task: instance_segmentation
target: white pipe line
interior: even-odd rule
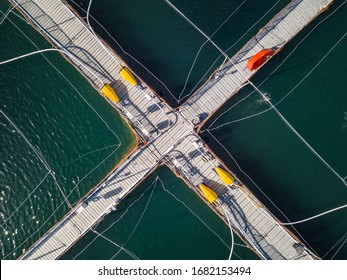
[[[228,48],[225,52],[227,52],[239,42],[250,30],[266,16],[281,0],[278,0],[269,10],[252,25],[241,37]],[[180,99],[179,101],[181,101],[185,98],[193,93],[196,88],[209,72],[213,66],[222,56],[223,55],[219,55],[215,60],[210,67],[205,73],[200,80],[199,80],[191,91]],[[221,64],[219,68],[222,68],[224,65],[226,60],[227,60],[226,58],[222,64]]]
[[[220,128],[230,124],[235,123],[261,115],[271,110],[278,105],[292,93],[299,85],[309,77],[312,73],[324,60],[337,46],[344,38],[347,34],[346,32],[338,41],[319,61],[295,86],[277,102],[271,107],[262,111],[248,116],[219,125],[213,128],[210,127],[223,115],[229,111],[252,94],[253,92],[246,96],[246,97],[235,104],[230,108],[213,121],[209,127],[210,132],[211,131],[216,130]],[[263,81],[261,84],[265,83]]]
[[[231,259],[233,253],[234,245],[234,236],[231,224],[227,214],[227,212],[224,207],[225,206],[221,206],[222,210],[223,209],[226,219],[227,219],[231,234],[231,244],[230,253],[228,259],[228,260],[232,260]]]
[[[280,223],[280,225],[293,225],[309,221],[320,217],[328,214],[339,210],[347,207],[347,204],[340,206],[329,210],[313,216],[297,221],[288,223]]]
[[[44,181],[49,174],[50,176],[50,172],[47,172],[46,174],[36,187],[30,192],[22,202],[11,214],[0,226],[1,227],[2,227],[11,219],[14,214],[18,212],[18,211],[24,204],[32,195],[36,190],[38,188],[39,188]]]
[[[0,65],[3,65],[29,56],[42,53],[47,52],[55,51],[63,53],[72,59],[79,63],[79,65],[83,66],[86,70],[102,83],[104,82],[90,70],[85,66],[85,63],[78,58],[74,56],[69,52],[65,50],[61,49],[49,48],[51,49],[44,49],[36,51],[29,53],[13,58],[0,62]]]
[[[205,44],[209,42],[210,41],[206,40],[205,41],[200,47],[194,59],[185,81],[184,86],[178,98],[180,100],[182,100],[181,97],[183,93],[186,88],[189,78],[194,67],[198,57],[202,49],[205,45]],[[210,38],[212,38],[225,24],[243,5],[247,0],[245,0],[226,18],[223,22],[211,35]]]
[[[157,185],[157,181],[158,181],[157,179],[152,189],[151,193],[145,206],[144,210],[143,210],[141,215],[135,226],[127,239],[122,246],[123,247],[125,246],[132,237],[139,225],[142,220],[147,209],[151,200],[155,189]],[[118,252],[111,257],[111,261],[113,259],[120,253],[121,249],[119,249]]]
[[[64,78],[77,93],[80,97],[92,110],[105,125],[110,132],[116,137],[120,144],[121,147],[121,141],[119,137],[110,127],[107,123],[100,115],[96,110],[83,96],[66,76],[55,66],[49,61],[44,54],[41,54],[48,63]],[[27,38],[29,42],[30,42],[35,46],[37,50],[39,50],[38,46],[21,30],[18,26],[9,19],[9,20],[23,35],[23,36]]]

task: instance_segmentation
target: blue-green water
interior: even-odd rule
[[[324,60],[278,107],[281,112],[325,160],[343,177],[347,175],[346,144],[346,64],[342,62],[346,56],[346,40],[341,38],[346,32],[345,21],[346,5],[333,12],[344,2],[340,0],[310,25],[252,79],[258,85],[294,50],[290,58],[260,87],[276,103],[299,82],[340,39],[339,43]],[[228,125],[210,132],[230,151],[242,168],[292,221],[304,218],[346,203],[346,187],[290,131],[272,111],[251,119]],[[141,258],[152,259],[227,258],[229,252],[227,247],[181,204],[157,185],[150,200],[152,186],[140,197],[158,174],[164,184],[190,207],[229,245],[230,241],[228,228],[178,179],[167,168],[160,168],[126,199],[119,209],[105,218],[96,229],[100,232],[116,221],[133,201],[140,198],[129,210],[123,219],[106,232],[105,236],[122,245],[131,236],[125,247]],[[123,2],[99,0],[92,5],[91,13],[126,50],[163,81],[175,97],[179,98],[191,66],[204,38],[160,0]],[[84,103],[76,95],[74,104],[71,95],[56,103],[50,102],[49,113],[36,116],[38,108],[10,95],[9,80],[17,87],[19,81],[32,81],[32,86],[20,91],[23,99],[23,92],[29,92],[35,101],[43,102],[47,91],[38,90],[48,83],[43,77],[51,67],[41,57],[21,62],[11,73],[8,69],[16,65],[9,64],[5,71],[1,68],[1,98],[6,98],[2,105],[13,120],[42,152],[53,168],[77,158],[83,153],[114,144],[114,137],[88,108],[82,114],[73,108]],[[172,1],[209,35],[242,4],[242,5],[213,38],[225,50],[234,44],[227,54],[232,55],[289,1]],[[36,186],[47,172],[17,133],[14,142],[8,122],[1,116],[2,136],[1,149],[5,151],[14,145],[7,161],[1,166],[2,177],[14,184],[4,183],[4,191],[18,193],[22,184]],[[308,244],[323,258],[347,259],[347,246],[342,246],[347,230],[346,209],[296,227]],[[49,58],[55,61],[78,89],[93,100],[108,121],[115,126],[113,130],[124,134],[125,128],[116,129],[116,114],[59,55],[50,54]],[[90,233],[66,254],[63,258],[110,259],[117,251],[116,246],[100,238],[83,251],[94,237],[95,233]],[[34,50],[7,20],[0,26],[1,46],[9,51],[1,53],[1,60]],[[217,121],[212,127],[256,113],[269,108],[255,92]],[[220,54],[207,43],[198,58],[183,95],[191,92]],[[1,237],[3,257],[22,240],[28,237],[26,224],[30,216],[21,211],[15,221],[19,224]],[[249,186],[280,219],[285,220],[237,167],[221,147],[207,132],[202,135],[213,149]],[[126,62],[154,89],[173,105],[178,106],[166,88],[125,53],[121,53]],[[101,161],[113,148],[89,155],[66,169],[68,181],[84,175],[87,158],[91,164]],[[67,133],[66,122],[76,122],[73,136],[51,141],[46,138],[35,138],[36,134],[41,136],[38,129],[45,121],[52,122],[41,130],[56,134]],[[51,181],[51,199],[39,205],[47,211],[34,216],[42,219],[63,199]],[[19,24],[41,48],[49,46],[33,29],[11,14],[9,18]],[[59,87],[59,91],[51,96],[51,100],[60,95],[63,82],[54,72],[49,78],[50,88]],[[219,111],[224,111],[251,92],[251,88],[245,88]],[[255,258],[254,254],[238,245],[235,249],[240,258]],[[95,28],[119,53],[119,46],[94,23]],[[6,195],[4,204],[15,209],[23,199],[15,200]],[[106,167],[100,167],[98,180],[114,166],[116,159]],[[83,142],[84,146],[76,156],[66,157]],[[135,232],[130,236],[148,202],[148,207]],[[204,244],[211,240],[215,245],[204,251]],[[88,178],[84,192],[94,186]],[[101,129],[109,136],[103,137],[94,132]],[[210,74],[222,61],[218,60],[209,71]],[[311,30],[312,32],[296,50],[295,48]],[[114,258],[130,258],[124,252]],[[22,234],[11,236],[17,227]],[[5,173],[14,161],[12,173]],[[80,1],[86,10],[88,1]],[[314,31],[314,25],[326,18]],[[45,113],[47,104],[40,106]],[[31,238],[27,245],[34,241],[37,236]],[[36,65],[35,71],[26,71]],[[211,119],[204,130],[215,120]],[[37,208],[31,208],[33,216]],[[269,13],[252,27],[267,12]],[[92,175],[97,177],[98,170]],[[243,38],[238,40],[248,30]]]
[[[1,138],[0,145],[1,166],[0,171],[0,216],[0,242],[1,258],[16,258],[54,224],[69,209],[51,175],[47,175],[48,171],[33,150],[11,123],[12,121],[44,158],[54,172],[59,185],[72,205],[106,176],[106,175],[135,144],[134,136],[120,116],[88,83],[75,69],[57,53],[45,54],[46,59],[39,55],[0,66],[0,111]],[[0,61],[37,50],[34,44],[39,48],[50,48],[49,44],[29,25],[11,13],[8,18],[0,26]],[[2,2],[0,7],[3,12],[8,8],[8,4]]]

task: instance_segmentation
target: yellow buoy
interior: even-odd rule
[[[105,84],[101,89],[101,93],[106,97],[112,101],[117,103],[118,102],[120,101],[119,98],[114,90],[109,84]]]
[[[131,84],[135,86],[137,85],[137,82],[133,75],[129,69],[125,67],[124,67],[120,70],[119,74],[122,78]]]
[[[220,167],[216,167],[215,170],[218,175],[223,182],[227,185],[231,185],[233,183],[234,179],[234,177],[230,174],[224,170]]]
[[[205,197],[208,202],[213,203],[218,197],[218,196],[213,190],[209,188],[205,185],[201,183],[200,185],[199,183],[199,187]]]

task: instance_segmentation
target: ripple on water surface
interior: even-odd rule
[[[1,258],[16,258],[54,224],[68,209],[57,184],[69,199],[72,204],[99,182],[135,144],[134,136],[115,110],[109,106],[75,69],[58,54],[48,52],[45,56],[48,60],[39,55],[14,62],[0,67],[0,109],[1,149],[0,188]],[[50,47],[48,43],[31,27],[11,13],[1,26],[0,39],[0,61],[36,50],[35,44],[41,49]],[[55,182],[33,148],[40,154],[55,173],[57,183]],[[33,146],[32,149],[11,123],[18,128]],[[82,99],[82,97],[101,115],[102,121]],[[104,125],[103,120],[109,125],[112,132]],[[62,77],[54,67],[63,73],[66,78]],[[0,6],[1,10],[5,9],[3,1]],[[70,84],[76,86],[77,92]]]

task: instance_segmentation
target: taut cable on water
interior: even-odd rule
[[[211,131],[216,130],[227,125],[250,119],[263,114],[270,111],[275,107],[278,105],[288,97],[292,92],[306,80],[312,73],[325,59],[339,44],[344,38],[347,34],[346,32],[329,50],[319,61],[298,83],[286,94],[277,102],[271,107],[262,111],[242,118],[224,123],[215,127],[211,128],[212,125],[215,124],[218,119],[226,113],[232,109],[240,103],[249,97],[254,91],[238,102],[232,106],[232,107],[225,111],[212,122],[208,129]],[[267,80],[265,80],[259,85],[261,85]]]
[[[151,200],[155,189],[157,185],[158,180],[158,176],[155,180],[155,183],[152,189],[150,196],[140,217],[136,224],[131,233],[127,239],[122,246],[123,247],[127,244],[132,237],[139,225],[142,220],[147,209]],[[121,249],[120,249],[111,257],[111,261],[113,259],[120,253]]]
[[[180,103],[182,101],[182,97],[181,99],[183,93],[186,88],[188,81],[196,62],[199,55],[204,46],[209,42],[209,40],[205,40],[205,41],[200,47],[195,57],[191,66],[184,84],[183,88],[178,97]],[[245,0],[229,15],[215,31],[211,34],[210,38],[212,38],[226,23],[243,5],[247,0]]]
[[[264,17],[274,9],[281,0],[279,0],[274,4],[273,4],[271,8],[254,23],[242,36],[229,47],[228,48],[225,52],[227,52],[232,48],[245,36],[249,33],[251,29],[255,27]],[[224,55],[220,54],[214,61],[201,78],[192,89],[189,93],[183,96],[180,100],[180,102],[185,98],[191,95],[198,86],[210,71],[215,63]],[[219,67],[221,68],[224,64],[223,64]]]
[[[117,223],[128,213],[129,209],[133,207],[145,194],[152,186],[155,182],[156,184],[156,180],[154,180],[144,192],[126,208],[124,212],[120,217],[104,230],[102,231],[102,235],[103,234],[111,228]],[[92,241],[88,243],[88,245],[83,248],[73,259],[75,259],[80,255],[90,246],[95,242],[98,237],[95,237]]]

